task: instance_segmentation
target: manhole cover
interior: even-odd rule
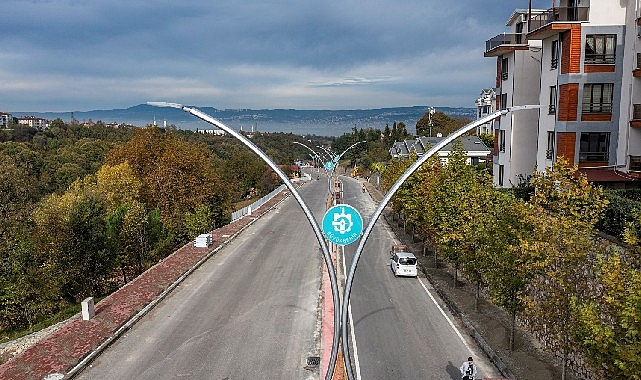
[[[315,367],[320,365],[320,357],[314,356],[312,356],[307,358],[307,366],[313,366]]]

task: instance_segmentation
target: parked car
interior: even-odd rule
[[[393,246],[391,252],[390,267],[395,276],[404,276],[417,277],[418,273],[417,268],[417,259],[412,253],[405,251],[406,247]]]

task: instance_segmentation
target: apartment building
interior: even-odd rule
[[[49,128],[49,121],[45,119],[31,116],[24,116],[26,117],[22,117],[18,118],[18,124],[20,125],[24,125],[33,128],[39,129],[41,130]]]
[[[571,165],[576,164],[589,180],[611,187],[637,186],[636,172],[641,173],[641,61],[636,52],[639,45],[639,0],[620,2],[605,0],[551,0],[549,9],[517,10],[507,23],[514,26],[515,40],[520,39],[521,45],[499,41],[498,46],[486,46],[485,56],[497,59],[497,98],[501,95],[500,107],[527,104],[538,104],[542,107],[534,114],[529,111],[514,112],[502,117],[495,129],[495,138],[499,145],[495,151],[495,186],[508,187],[518,183],[518,175],[528,176],[534,169],[541,171],[562,157]],[[538,55],[529,55],[538,59],[538,67],[527,60],[519,62],[518,54],[525,51],[525,45],[534,54],[534,45],[539,48]],[[503,62],[520,64],[506,80],[498,80],[505,70],[501,66]],[[536,124],[527,124],[522,118],[531,123],[533,114]],[[520,20],[513,21],[516,14],[521,14]],[[538,93],[532,98],[533,86]],[[523,112],[530,113],[526,116],[519,116]]]
[[[509,32],[499,34],[486,42],[485,57],[496,57],[497,64],[495,98],[497,111],[518,105],[539,105],[541,59],[542,51],[540,41],[526,38],[528,30],[528,18],[533,13],[538,14],[541,10],[516,9],[506,23]],[[534,109],[506,114],[494,123],[494,136],[493,167],[494,185],[498,187],[510,187],[519,184],[521,176],[526,177],[532,173],[535,167],[537,150],[538,110]]]
[[[7,128],[13,119],[12,115],[8,113],[0,112],[0,128]]]
[[[479,119],[489,115],[496,111],[496,93],[494,88],[488,88],[486,89],[481,89],[479,97],[475,102],[477,110],[477,119]],[[477,127],[477,135],[484,134],[494,134],[494,120]]]

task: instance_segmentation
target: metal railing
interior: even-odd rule
[[[633,104],[633,111],[632,120],[641,120],[641,104]]]
[[[232,213],[232,218],[231,216],[232,222],[245,216],[251,214],[252,210],[255,210],[270,200],[286,188],[286,184],[283,184],[268,194],[250,205],[243,208]]]
[[[533,15],[529,21],[529,31],[531,32],[544,27],[554,22],[566,22],[589,21],[589,6],[575,6],[573,7],[558,7],[549,9],[542,13]]]
[[[486,52],[487,52],[496,48],[503,45],[519,45],[527,43],[525,38],[524,33],[502,33],[486,41]]]

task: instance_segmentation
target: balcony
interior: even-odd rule
[[[633,77],[637,77],[637,78],[641,77],[641,53],[636,53],[636,64],[634,69],[633,70]]]
[[[641,104],[633,104],[633,111],[632,118],[630,121],[630,127],[637,128],[641,128]]]
[[[502,33],[486,41],[485,57],[496,56],[502,55],[506,51],[512,50],[527,49],[527,41],[524,33]]]
[[[565,23],[574,22],[589,21],[589,6],[576,6],[572,7],[557,7],[549,9],[541,13],[533,14],[530,20],[529,19],[528,29],[530,33],[536,33],[550,25],[554,23]],[[537,38],[545,38],[545,36],[537,36]]]

